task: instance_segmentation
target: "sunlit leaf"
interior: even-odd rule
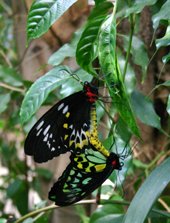
[[[170,158],[166,160],[159,166],[154,169],[139,189],[132,201],[125,216],[123,223],[133,223],[131,222],[143,223],[150,211],[153,205],[170,181],[170,173],[169,175],[170,169]]]
[[[59,66],[54,68],[45,75],[39,78],[30,88],[26,94],[21,106],[20,113],[20,115],[22,123],[23,123],[29,120],[34,113],[38,110],[41,105],[45,100],[50,92],[54,90],[54,89],[58,87],[63,83],[69,78],[71,77],[71,72],[67,67],[63,66]]]
[[[38,38],[39,37],[46,32],[53,23],[74,3],[77,1],[75,0],[50,0],[35,0],[31,7],[28,15],[27,26],[27,36],[28,42],[32,39]]]
[[[169,11],[170,7],[170,1],[168,0],[162,5],[162,6],[158,13],[157,13],[152,17],[153,25],[154,29],[157,29],[158,26],[160,21],[163,20],[170,20],[170,15]]]
[[[110,10],[113,6],[112,3],[108,2],[103,2],[94,7],[89,17],[86,25],[79,42],[77,46],[76,54],[76,58],[78,63],[83,69],[92,74],[95,74],[95,71],[92,66],[92,63],[94,59],[94,49],[96,40],[98,37],[99,30],[102,23],[108,14],[109,8]]]
[[[138,91],[134,91],[132,94],[132,101],[133,109],[137,116],[141,121],[142,122],[147,125],[154,127],[161,130],[160,118],[156,113],[154,109],[153,104],[150,100],[139,92]]]

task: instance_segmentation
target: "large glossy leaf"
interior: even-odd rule
[[[39,78],[30,88],[26,94],[21,107],[20,111],[20,115],[22,123],[26,122],[29,118],[30,119],[33,114],[38,110],[41,105],[45,100],[50,92],[52,91],[63,83],[69,78],[71,77],[71,72],[67,67],[63,66],[59,66],[54,68],[45,75]]]
[[[144,0],[146,1],[138,0],[134,0],[132,5],[130,8],[129,5],[128,5],[126,0],[125,0],[118,1],[118,4],[119,10],[117,14],[117,17],[127,17],[131,14],[133,14],[131,13],[137,14],[141,12],[145,6],[153,5],[158,1],[156,0]]]
[[[156,128],[161,130],[160,118],[156,113],[154,109],[153,104],[150,100],[139,92],[138,91],[134,91],[132,94],[132,99],[133,109],[135,112],[138,118],[145,124]]]
[[[135,135],[139,136],[139,133],[130,103],[127,94],[122,78],[122,74],[121,74],[117,60],[116,49],[116,24],[113,17],[111,15],[102,25],[99,36],[99,43],[98,47],[99,55],[99,60],[102,70],[102,71],[105,76],[105,78],[110,94],[115,105],[122,118],[124,121]]]
[[[113,6],[112,3],[108,2],[103,2],[99,4],[97,4],[94,8],[88,19],[87,23],[81,37],[79,42],[77,46],[76,54],[76,58],[78,63],[83,69],[92,74],[95,74],[95,70],[93,69],[92,64],[94,57],[94,49],[97,37],[98,37],[99,30],[102,23],[108,14],[109,8],[110,10]]]
[[[39,37],[46,32],[53,23],[69,8],[72,4],[76,2],[76,0],[44,0],[35,0],[31,7],[28,15],[27,26],[27,38],[28,42],[32,39],[38,38]]]
[[[154,29],[157,29],[158,26],[160,21],[163,20],[170,20],[170,15],[169,11],[170,7],[170,1],[168,0],[162,5],[162,6],[159,12],[155,14],[152,18],[153,22],[153,25]]]
[[[152,172],[140,188],[133,199],[129,207],[124,219],[123,223],[143,223],[150,211],[153,205],[170,181],[170,173],[169,175],[170,169],[170,158],[166,160]]]

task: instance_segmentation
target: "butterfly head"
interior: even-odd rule
[[[123,162],[120,161],[121,157],[120,159],[120,156],[115,153],[110,153],[110,155],[108,161],[110,164],[111,165],[112,165],[114,169],[119,170],[121,170],[123,165]]]
[[[91,103],[95,103],[95,102],[98,98],[98,88],[94,86],[88,82],[86,82],[88,81],[84,82],[84,89],[83,89],[87,98],[87,100]]]

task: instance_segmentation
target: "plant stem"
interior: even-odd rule
[[[125,64],[123,72],[123,82],[125,79],[126,73],[129,60],[130,53],[131,49],[133,36],[134,32],[134,22],[135,24],[133,14],[131,14],[129,15],[130,23],[130,33],[129,40],[128,51],[127,49]],[[128,2],[130,7],[131,1],[132,0],[129,0]]]

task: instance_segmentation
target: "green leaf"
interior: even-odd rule
[[[50,64],[54,66],[58,66],[59,65],[63,62],[65,58],[74,57],[75,57],[75,54],[76,50],[74,45],[74,47],[69,44],[64,44],[60,49],[50,56],[49,61],[48,59],[48,64]]]
[[[31,218],[27,218],[27,219],[22,222],[24,223],[31,223],[35,222],[33,218],[29,217]]]
[[[104,223],[102,222],[107,223],[122,223],[122,222],[124,215],[116,214],[110,214],[108,215],[103,217],[98,219],[99,220],[97,220],[92,223]]]
[[[170,115],[170,95],[169,93],[167,104],[167,109],[166,109],[169,115]]]
[[[170,169],[170,158],[169,158],[163,162],[160,166],[156,167],[142,185],[136,194],[131,203],[125,216],[123,223],[135,223],[135,222],[139,223],[143,223],[150,211],[153,205],[170,181],[170,173],[169,175]]]
[[[162,62],[165,64],[169,62],[170,60],[170,53],[169,53],[162,58]]]
[[[1,94],[0,97],[0,113],[4,112],[7,108],[9,101],[10,103],[10,97],[11,99],[10,94]]]
[[[110,216],[114,213],[119,213],[123,212],[123,207],[121,205],[111,204],[104,204],[106,205],[102,205],[102,206],[97,208],[93,213],[90,219],[90,222],[88,223],[93,223],[97,222],[96,223],[105,217]],[[112,216],[115,217],[116,217],[116,215]]]
[[[133,109],[135,112],[137,116],[141,121],[142,122],[147,125],[154,127],[160,130],[161,130],[160,118],[156,113],[154,109],[153,104],[150,100],[139,92],[138,91],[134,91],[132,94],[132,101]]]
[[[50,64],[54,66],[57,66],[63,62],[65,58],[74,57],[75,57],[76,51],[76,47],[78,42],[80,38],[80,36],[82,33],[82,31],[80,30],[76,32],[75,33],[71,42],[71,43],[64,44],[62,47],[53,54],[50,57],[48,61],[48,64]]]
[[[0,223],[6,223],[8,221],[4,218],[0,218]]]
[[[112,100],[116,107],[121,117],[135,135],[139,136],[139,133],[133,113],[126,90],[125,86],[122,79],[122,75],[120,71],[118,61],[117,63],[116,46],[116,24],[113,17],[111,15],[102,25],[99,36],[98,50],[99,52],[99,60],[103,74],[105,75],[105,78]]]
[[[41,105],[45,100],[50,92],[54,90],[54,89],[58,87],[68,79],[71,77],[71,71],[65,66],[59,66],[54,68],[45,75],[39,78],[30,88],[26,94],[21,106],[20,113],[21,122],[23,123],[29,120],[34,113],[38,110]]]
[[[170,44],[170,24],[167,28],[165,35],[161,38],[156,40],[156,45],[157,49],[158,49],[163,46],[169,46]]]
[[[169,80],[167,81],[166,81],[156,86],[156,87],[161,86],[170,86],[170,80]]]
[[[27,38],[28,42],[32,39],[38,38],[39,37],[46,32],[53,23],[72,5],[77,1],[75,0],[50,0],[35,0],[31,7],[28,15],[27,24]]]
[[[148,0],[142,1],[138,0],[134,0],[132,5],[130,8],[129,6],[126,1],[127,0],[123,1],[123,4],[122,1],[118,1],[118,4],[121,4],[121,7],[119,7],[119,10],[117,14],[115,15],[118,17],[128,17],[130,14],[135,13],[133,14],[138,14],[142,11],[145,6],[153,5],[158,1],[156,0]]]
[[[134,63],[140,66],[141,66],[143,74],[143,79],[144,79],[146,72],[149,60],[147,52],[144,44],[143,41],[141,41],[138,37],[134,36],[133,37],[132,42],[131,53]],[[128,44],[129,38],[126,36],[124,36],[124,42],[125,44],[124,49],[126,50],[128,48]]]
[[[13,201],[22,215],[26,214],[28,211],[28,190],[27,190],[28,188],[26,183],[27,182],[20,179],[16,179],[15,181],[8,186],[7,191],[7,195],[10,199],[11,197]]]
[[[92,62],[93,62],[95,56],[94,49],[96,41],[98,37],[99,30],[102,23],[108,14],[108,12],[113,6],[113,4],[109,2],[103,2],[94,7],[89,17],[86,25],[79,42],[77,46],[76,55],[77,63],[85,70],[90,73],[95,75],[96,73],[92,66]]]
[[[168,0],[162,5],[162,6],[159,12],[155,14],[152,18],[153,22],[153,25],[154,29],[158,29],[157,28],[159,24],[160,20],[170,20],[170,15],[169,11],[170,7],[170,1]]]
[[[5,82],[5,83],[13,86],[18,87],[23,85],[22,80],[19,73],[15,70],[15,69],[0,65],[0,81]]]
[[[53,175],[52,172],[45,168],[42,168],[38,167],[37,166],[36,171],[40,177],[43,177],[44,179],[49,181],[50,180],[51,180]]]

